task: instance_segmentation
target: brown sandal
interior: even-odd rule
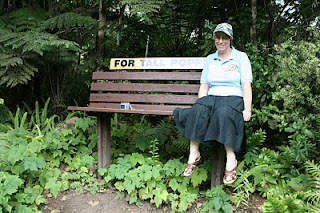
[[[200,161],[201,160],[201,156],[200,156],[195,160],[196,161],[192,163],[188,163],[184,171],[184,176],[188,177],[191,176],[194,172],[197,165]]]
[[[237,178],[237,163],[236,161],[236,166],[230,171],[225,170],[225,174],[223,180],[224,184],[231,184],[235,182]],[[231,178],[228,182],[227,179],[228,177],[228,179]]]

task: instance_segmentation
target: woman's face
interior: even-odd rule
[[[215,32],[215,45],[217,49],[217,50],[221,51],[225,51],[229,49],[231,47],[230,42],[231,44],[230,37],[225,34],[226,33],[221,32],[217,32],[216,34]]]

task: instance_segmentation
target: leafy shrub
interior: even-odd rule
[[[185,212],[189,206],[198,198],[199,190],[199,185],[208,179],[208,171],[203,167],[197,167],[195,173],[191,178],[187,178],[182,175],[185,165],[177,159],[170,160],[166,163],[163,163],[154,157],[154,153],[151,155],[133,153],[129,155],[126,155],[122,158],[118,158],[115,164],[111,164],[110,169],[100,169],[99,172],[104,178],[107,184],[113,184],[120,192],[118,195],[119,198],[126,198],[131,203],[135,203],[139,204],[143,200],[149,200],[158,207],[162,204],[170,203],[173,211]]]
[[[95,120],[89,117],[76,120],[74,130],[62,128],[58,130],[54,121],[55,115],[50,116],[47,112],[49,99],[41,110],[37,103],[35,111],[22,112],[18,107],[17,113],[11,115],[11,122],[12,127],[9,131],[0,133],[0,210],[7,212],[37,212],[40,205],[47,202],[43,196],[44,190],[48,190],[55,198],[59,192],[72,188],[76,190],[82,188],[90,190],[94,193],[98,191],[98,184],[95,180],[94,164],[96,163],[96,153],[94,154],[97,141],[96,129],[92,127],[96,124]],[[65,168],[60,171],[60,167]]]
[[[229,213],[233,212],[231,204],[228,202],[230,197],[223,189],[222,186],[218,186],[216,187],[211,189],[207,191],[206,192],[206,200],[204,204],[204,206],[201,210],[201,212],[219,212],[224,213],[222,212]]]

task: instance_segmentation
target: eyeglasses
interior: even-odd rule
[[[224,36],[216,35],[214,39],[217,41],[221,40],[225,41],[231,38],[227,37],[229,36]]]

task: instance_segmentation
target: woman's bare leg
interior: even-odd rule
[[[188,163],[194,163],[196,160],[200,155],[199,147],[199,143],[195,141],[190,141],[190,151],[189,156]]]
[[[229,171],[233,169],[234,167],[235,169],[236,163],[236,156],[233,148],[225,145],[226,152],[227,156],[226,169]]]
[[[233,170],[237,165],[237,162],[235,153],[233,148],[225,145],[226,153],[227,155],[226,170],[229,171]],[[227,177],[226,181],[230,181],[232,179],[229,177]]]

